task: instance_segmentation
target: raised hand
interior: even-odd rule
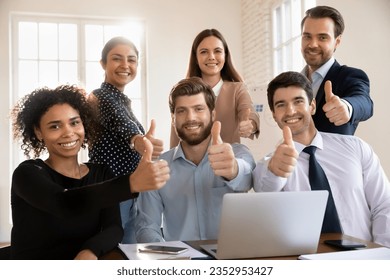
[[[161,154],[163,150],[163,141],[159,139],[154,138],[155,133],[156,123],[154,119],[152,119],[151,122],[149,129],[145,135],[146,138],[152,143],[153,147],[152,159],[157,159]]]
[[[211,131],[211,144],[208,150],[208,157],[210,165],[213,170],[215,175],[223,177],[228,180],[232,180],[237,176],[238,172],[238,165],[231,145],[223,142],[220,136],[221,124],[219,121],[214,121]]]
[[[323,109],[327,118],[328,118],[330,122],[336,124],[334,125],[338,126],[342,125],[348,122],[350,118],[349,114],[349,110],[347,104],[341,100],[338,96],[333,94],[332,89],[332,84],[330,80],[326,81],[324,86],[326,103],[323,107]]]
[[[297,161],[298,155],[293,142],[291,130],[288,126],[283,126],[283,139],[284,139],[283,143],[278,146],[275,151],[270,161],[268,166],[269,170],[277,176],[286,178],[290,176],[294,169]]]
[[[249,119],[250,114],[252,109],[248,108],[245,111],[243,116],[239,124],[239,131],[240,137],[244,137],[245,138],[250,137],[253,133],[255,129],[255,125],[253,121]]]
[[[144,145],[145,149],[142,157],[135,171],[131,174],[129,178],[131,191],[134,193],[136,192],[140,192],[159,189],[163,187],[170,178],[169,172],[170,172],[168,164],[165,160],[152,161],[153,150],[153,146],[147,137],[143,137]]]
[[[221,127],[221,123],[219,121],[215,121],[213,124],[211,131],[211,139],[212,145],[216,145],[224,143],[223,142],[220,136]]]

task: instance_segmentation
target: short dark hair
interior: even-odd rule
[[[196,95],[200,93],[203,93],[205,100],[210,112],[214,110],[216,97],[211,87],[207,84],[199,77],[193,77],[185,79],[178,82],[172,89],[170,93],[169,99],[169,103],[170,111],[173,115],[176,107],[176,101],[178,97],[183,96],[189,96]]]
[[[290,86],[295,86],[303,89],[306,93],[309,102],[313,101],[313,92],[311,83],[306,76],[298,72],[288,71],[289,72],[284,72],[275,77],[268,85],[267,92],[267,97],[269,106],[272,112],[274,112],[274,107],[273,100],[276,90],[280,88],[286,88]]]
[[[54,89],[46,87],[39,88],[20,99],[11,111],[13,134],[14,139],[20,139],[22,143],[21,148],[28,159],[31,153],[35,157],[39,157],[40,155],[46,148],[43,142],[36,138],[34,128],[40,128],[40,121],[43,115],[53,106],[59,104],[68,104],[73,108],[78,111],[85,130],[85,141],[92,138],[93,126],[94,124],[92,114],[92,110],[86,98],[86,94],[84,90],[76,86],[66,85],[61,85]],[[81,147],[85,148],[86,141]]]
[[[336,38],[344,32],[345,25],[344,22],[343,18],[339,11],[334,8],[327,6],[317,6],[315,7],[307,10],[306,13],[305,17],[302,19],[301,24],[301,30],[303,30],[304,23],[307,18],[314,18],[316,19],[321,18],[325,18],[327,17],[332,19],[334,23],[335,26],[334,31],[335,38]]]
[[[133,42],[128,39],[124,37],[118,36],[119,37],[114,37],[109,40],[105,45],[102,50],[101,56],[101,60],[103,64],[106,64],[107,62],[107,56],[110,51],[115,47],[118,45],[126,45],[131,47],[135,51],[137,58],[139,57],[139,53],[138,50]]]

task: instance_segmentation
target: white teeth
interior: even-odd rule
[[[123,73],[118,73],[118,75],[127,76],[131,75],[130,74],[125,72]]]
[[[320,52],[314,51],[308,51],[307,53],[310,55],[316,55],[320,54]]]
[[[286,123],[290,123],[291,125],[291,123],[295,123],[299,121],[299,119],[289,119],[291,120],[286,120]]]
[[[186,129],[191,130],[197,129],[200,127],[198,126],[186,126]]]
[[[66,147],[70,147],[76,145],[77,141],[74,141],[72,142],[61,144],[61,146]]]

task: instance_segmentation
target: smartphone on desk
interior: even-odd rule
[[[330,245],[340,248],[350,250],[352,249],[365,248],[367,245],[363,243],[352,241],[344,239],[340,239],[342,240],[325,240],[324,243]]]
[[[147,245],[147,246],[137,249],[140,251],[138,252],[147,253],[154,253],[167,254],[171,254],[176,255],[184,252],[188,250],[188,248],[182,247],[167,246],[157,245]]]

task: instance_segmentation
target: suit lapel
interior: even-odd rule
[[[317,106],[319,106],[325,104],[325,100],[324,85],[327,80],[330,80],[332,83],[333,85],[333,81],[337,78],[339,71],[341,67],[339,63],[335,60],[335,61],[324,78],[318,90],[316,97],[316,102]]]

